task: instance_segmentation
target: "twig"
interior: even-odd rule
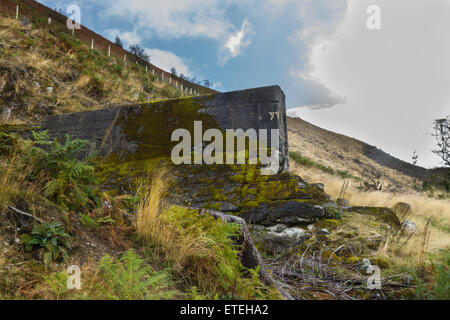
[[[300,260],[300,268],[302,271],[303,260],[306,253],[311,245],[311,242],[307,247],[302,255],[301,259]]]
[[[8,206],[8,208],[18,214],[26,216],[31,218],[37,221],[42,224],[45,223],[42,219],[36,217],[28,213],[22,211],[14,207],[10,206]]]

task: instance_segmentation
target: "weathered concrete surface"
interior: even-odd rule
[[[189,203],[193,206],[230,212],[243,218],[249,223],[255,223],[267,226],[282,223],[294,227],[301,224],[310,223],[326,216],[331,198],[320,187],[308,184],[299,177],[288,174],[289,160],[286,120],[285,97],[279,86],[273,86],[240,91],[216,94],[200,97],[156,102],[134,106],[122,107],[59,116],[48,118],[42,126],[53,136],[59,137],[68,134],[72,137],[91,141],[91,151],[96,151],[103,161],[99,161],[97,172],[101,178],[102,186],[105,190],[127,190],[136,183],[137,179],[145,178],[160,170],[162,166],[169,166],[171,176],[169,200],[174,203],[183,204]],[[194,121],[203,121],[203,132],[210,128],[225,130],[230,129],[256,130],[263,129],[279,129],[279,147],[280,159],[278,174],[266,176],[261,174],[261,165],[174,165],[170,158],[172,149],[178,142],[171,142],[172,131],[181,128],[186,129],[194,136]],[[267,141],[270,147],[270,135]]]
[[[140,160],[170,156],[171,149],[179,142],[171,142],[171,133],[178,128],[188,129],[192,134],[194,121],[203,121],[203,131],[210,128],[225,129],[268,129],[270,146],[270,129],[280,129],[280,172],[287,171],[289,158],[286,119],[285,96],[279,86],[266,87],[225,93],[214,94],[206,96],[156,102],[133,106],[119,107],[50,117],[45,120],[43,127],[48,130],[52,136],[62,136],[67,133],[73,137],[91,141],[91,151],[96,150],[101,155],[115,154],[121,161],[129,161]]]

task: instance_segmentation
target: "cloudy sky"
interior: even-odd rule
[[[169,71],[172,66],[183,74],[212,81],[217,90],[226,91],[277,84],[286,92],[289,116],[298,116],[324,128],[351,136],[376,146],[397,157],[410,162],[414,150],[419,154],[419,164],[428,167],[438,165],[438,158],[431,153],[434,141],[431,136],[433,119],[450,115],[450,0],[144,0],[78,0],[41,0],[45,5],[65,10],[72,4],[80,5],[81,23],[113,41],[117,33],[126,46],[137,43],[146,48],[151,57],[151,62]],[[369,30],[366,20],[372,21],[373,11],[366,11],[371,4],[380,7],[381,30]]]

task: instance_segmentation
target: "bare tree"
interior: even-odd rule
[[[436,149],[431,151],[442,159],[444,165],[450,167],[450,115],[443,119],[438,119],[434,121],[434,133],[433,135],[436,139]]]

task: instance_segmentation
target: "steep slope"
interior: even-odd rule
[[[334,169],[347,172],[354,176],[359,177],[364,181],[368,181],[372,183],[377,183],[385,189],[389,189],[393,191],[399,191],[410,188],[419,180],[423,180],[429,177],[430,173],[427,169],[407,163],[392,156],[375,147],[358,140],[320,128],[299,118],[288,118],[289,147],[291,152],[299,152],[303,156],[313,161]]]
[[[0,14],[0,121],[8,124],[20,122],[37,122],[50,115],[103,108],[115,105],[121,105],[153,100],[181,97],[187,94],[156,77],[147,71],[144,66],[134,63],[125,63],[96,50],[92,50],[85,43],[68,34],[64,26],[55,23],[51,25],[39,24],[26,19],[17,20]]]

